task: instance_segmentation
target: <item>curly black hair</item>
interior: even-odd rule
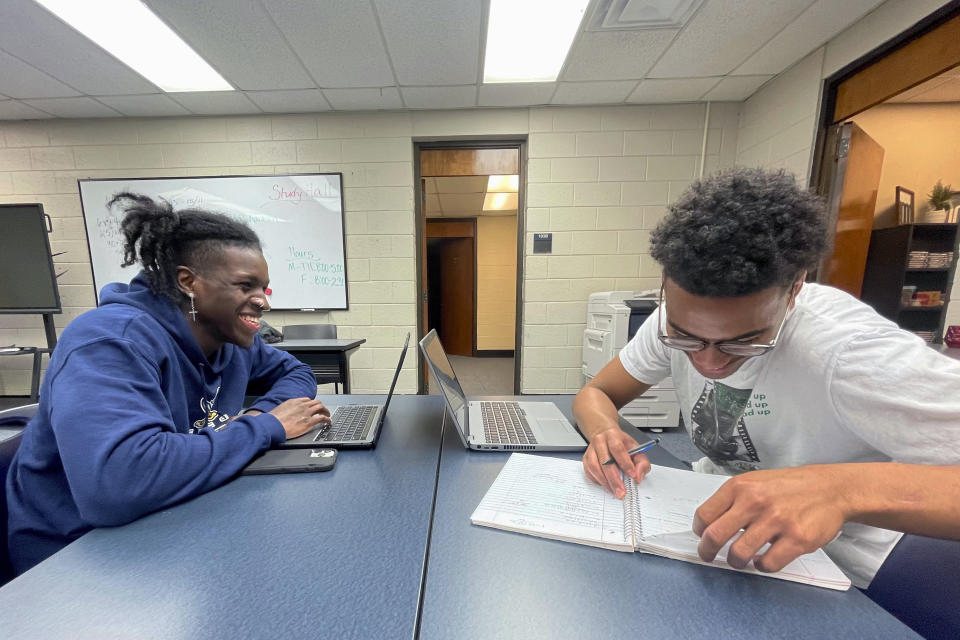
[[[161,198],[155,200],[143,195],[125,192],[114,195],[107,205],[108,209],[118,204],[126,212],[121,224],[124,241],[124,267],[140,262],[152,291],[178,304],[186,298],[177,286],[177,266],[184,265],[200,272],[209,265],[220,249],[227,246],[238,246],[262,251],[258,236],[246,225],[221,214],[199,209],[184,209],[176,213],[169,202]]]
[[[668,214],[651,234],[651,255],[662,265],[665,275],[691,294],[712,297],[732,297],[748,295],[773,286],[789,287],[803,272],[815,269],[827,246],[822,202],[816,195],[798,188],[795,178],[781,170],[774,172],[758,169],[737,168],[723,171],[693,183],[668,210]]]

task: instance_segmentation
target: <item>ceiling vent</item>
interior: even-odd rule
[[[588,22],[586,31],[662,29],[680,28],[688,21],[705,0],[598,0]]]

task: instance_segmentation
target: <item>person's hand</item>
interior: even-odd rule
[[[275,416],[281,423],[286,433],[288,439],[300,436],[322,423],[330,423],[330,412],[320,401],[303,397],[287,400],[274,408],[269,413]]]
[[[612,427],[594,435],[583,457],[583,464],[586,475],[621,500],[625,495],[625,489],[620,475],[621,471],[638,482],[650,471],[650,464],[645,454],[639,453],[631,456],[626,453],[638,445],[637,441],[618,427]],[[601,464],[612,457],[617,464]]]
[[[729,479],[707,500],[696,511],[692,530],[701,538],[698,550],[702,559],[710,563],[725,544],[743,530],[728,550],[727,561],[733,568],[743,569],[752,559],[757,570],[776,573],[800,555],[815,551],[833,540],[846,520],[849,509],[843,494],[843,481],[830,469],[831,465],[812,466],[750,472]],[[771,545],[764,553],[756,555],[767,542]]]

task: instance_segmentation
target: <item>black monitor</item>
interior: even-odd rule
[[[61,313],[61,304],[48,236],[47,219],[40,203],[25,204],[0,204],[0,313]]]

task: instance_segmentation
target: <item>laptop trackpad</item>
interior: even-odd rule
[[[566,421],[558,419],[547,419],[539,418],[537,420],[537,424],[544,433],[554,434],[559,433],[566,433],[569,427]]]

